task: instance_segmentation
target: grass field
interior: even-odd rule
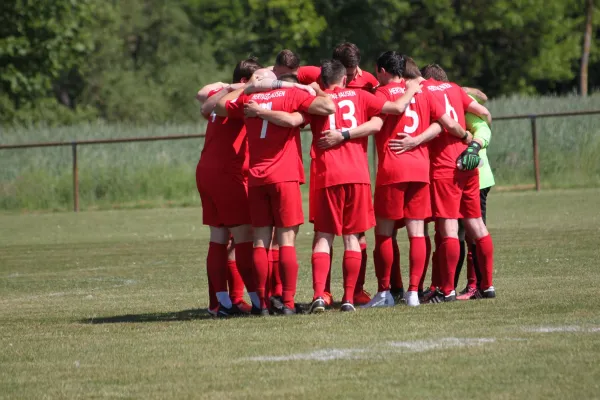
[[[78,154],[81,207],[85,209],[109,209],[115,207],[144,207],[167,204],[181,206],[197,205],[198,201],[194,181],[195,168],[203,143],[201,139],[190,140],[79,146]],[[35,210],[44,209],[67,210],[72,208],[71,147],[57,148],[38,148],[22,150],[0,150],[0,209],[20,209]],[[600,141],[599,114],[584,117],[539,119],[538,123],[541,173],[542,186],[546,188],[587,187],[600,187]],[[47,141],[66,141],[90,139],[203,133],[204,124],[173,125],[141,127],[95,123],[94,124],[55,128],[22,128],[0,129],[0,143],[5,144]],[[534,184],[530,124],[529,120],[498,121],[493,124],[493,138],[488,154],[499,185]],[[600,93],[584,99],[579,97],[515,97],[492,100],[488,105],[494,116],[586,110],[600,110]],[[308,160],[310,132],[303,135],[304,159]]]
[[[489,223],[495,242],[497,299],[410,308],[406,307],[359,311],[351,315],[333,311],[321,315],[213,320],[204,311],[207,304],[205,265],[208,231],[202,226],[199,208],[152,209],[43,214],[0,214],[0,398],[197,398],[270,399],[469,398],[503,399],[526,398],[598,398],[600,387],[600,306],[599,285],[600,189],[490,194]],[[304,226],[298,239],[300,268],[298,301],[310,301],[310,227]],[[340,256],[336,257],[334,269],[334,297],[341,294]],[[370,267],[366,288],[375,289],[374,273]],[[405,239],[401,246],[403,267],[408,263]]]

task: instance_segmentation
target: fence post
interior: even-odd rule
[[[73,185],[73,202],[74,212],[79,212],[79,187],[78,176],[77,153],[77,142],[71,142],[72,150],[72,159],[73,165],[72,163]]]
[[[541,186],[540,183],[540,176],[539,153],[539,149],[537,139],[537,134],[536,115],[530,116],[531,124],[532,143],[533,149],[534,168],[535,180],[535,185],[536,191],[540,191]]]

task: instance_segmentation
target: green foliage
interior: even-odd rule
[[[570,93],[577,89],[585,9],[582,0],[500,0],[491,2],[438,0],[326,0],[140,0],[118,1],[88,0],[6,0],[0,3],[0,125],[29,124],[65,125],[89,121],[97,117],[113,122],[121,121],[136,124],[194,121],[199,117],[194,95],[198,88],[209,82],[229,79],[235,63],[251,55],[266,65],[273,64],[274,56],[283,48],[295,49],[305,64],[318,64],[320,60],[331,56],[332,48],[343,40],[358,44],[363,56],[362,68],[372,71],[375,59],[381,51],[394,49],[413,56],[419,64],[440,63],[454,81],[482,88],[491,96],[519,93]],[[590,86],[594,90],[600,83],[600,55],[593,39],[589,66]],[[599,37],[600,11],[598,7],[594,16],[595,38]]]

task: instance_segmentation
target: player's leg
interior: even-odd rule
[[[378,282],[378,292],[365,307],[371,307],[390,306],[395,304],[394,297],[390,294],[392,266],[394,261],[393,234],[396,227],[396,221],[403,219],[404,190],[405,185],[401,184],[379,186],[376,187],[374,205],[376,218],[374,260],[376,274]]]
[[[371,296],[364,288],[366,277],[366,273],[368,260],[367,251],[367,241],[366,236],[364,231],[358,234],[361,256],[361,266],[359,275],[354,296],[354,301],[357,305],[361,304],[365,304],[371,300]]]
[[[343,276],[344,294],[342,299],[341,312],[355,311],[354,303],[356,291],[355,289],[358,281],[361,270],[361,264],[363,259],[362,252],[362,247],[360,243],[360,234],[345,234],[343,237],[344,246],[343,269]]]
[[[247,312],[249,312],[249,306],[244,301],[243,294],[244,296],[244,283],[238,269],[235,257],[235,242],[231,236],[228,245],[228,285],[230,297],[233,304],[237,305],[240,309],[244,308],[243,312],[247,308]]]
[[[277,311],[281,311],[283,306],[282,299],[282,284],[280,272],[280,263],[279,246],[274,230],[273,232],[273,236],[269,252],[269,281],[271,285],[270,288],[270,304],[271,308]]]
[[[404,221],[396,221],[395,228],[392,235],[393,259],[390,277],[390,292],[395,301],[396,304],[403,300],[404,294],[404,290],[401,272],[400,261],[400,252],[398,243],[397,238],[399,222],[402,222],[402,225],[404,225]]]
[[[279,246],[280,263],[279,263],[282,288],[283,314],[288,315],[295,314],[295,304],[294,299],[297,285],[298,269],[298,265],[295,244],[296,237],[299,227],[304,221],[300,188],[298,182],[284,182],[270,185],[269,186],[269,196],[271,200],[271,211],[273,215],[276,229],[276,236]]]
[[[212,285],[219,304],[219,310],[218,315],[223,316],[229,315],[230,311],[234,314],[233,304],[231,300],[227,289],[228,261],[228,252],[229,232],[227,228],[210,226],[210,231],[209,248],[207,256],[207,267],[209,279]]]
[[[454,280],[454,284],[455,290],[458,286],[458,283],[465,259],[466,255],[466,246],[465,231],[464,226],[461,219],[459,219],[459,233],[458,231],[459,239],[460,253],[458,262],[456,268],[455,276]]]
[[[495,298],[495,289],[493,285],[493,276],[494,260],[493,255],[494,251],[493,242],[482,217],[481,200],[478,185],[478,180],[470,179],[465,185],[465,195],[461,207],[461,211],[466,217],[464,221],[468,236],[472,238],[476,245],[476,257],[481,274],[481,280],[480,289],[484,298]]]
[[[427,248],[425,236],[425,219],[431,217],[430,190],[428,183],[420,182],[409,182],[405,194],[405,201],[404,210],[405,220],[409,242],[409,285],[405,299],[408,306],[417,306],[420,304],[418,291],[427,261]]]
[[[461,199],[463,192],[462,186],[453,179],[438,179],[433,181],[433,204],[434,216],[436,219],[436,232],[439,228],[439,232],[441,241],[439,247],[436,247],[436,254],[439,271],[440,285],[441,286],[439,294],[431,298],[430,302],[436,303],[456,300],[456,294],[454,288],[454,276],[456,268],[460,255],[460,248],[458,234],[458,219],[461,215]]]
[[[334,233],[315,232],[313,249],[311,258],[312,270],[313,288],[314,294],[310,309],[310,313],[316,313],[323,312],[328,305],[325,298],[326,286],[327,277],[331,270],[330,261],[330,250],[331,250],[334,238]]]
[[[257,291],[257,282],[256,271],[254,265],[254,244],[253,231],[250,225],[245,224],[232,227],[229,228],[235,241],[235,248],[236,262],[240,274],[246,287],[246,289],[251,300],[252,306],[258,309],[261,307],[260,297]]]
[[[360,243],[360,235],[375,225],[375,218],[374,214],[371,189],[370,184],[345,184],[340,187],[340,197],[343,201],[339,220],[342,220],[342,226],[335,232],[343,234],[344,246],[345,250],[343,260],[344,294],[342,301],[341,311],[354,311],[354,302],[356,299],[356,287],[357,283],[360,279],[360,273],[364,259],[362,250],[363,248]],[[393,306],[393,300],[390,295],[390,299]]]
[[[431,259],[432,249],[431,239],[429,233],[429,223],[426,222],[424,225],[424,229],[426,248],[426,260],[425,267],[422,274],[418,290],[420,298],[424,297],[423,296],[424,290],[424,284],[429,264]]]

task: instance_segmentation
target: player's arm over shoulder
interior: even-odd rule
[[[317,93],[317,97],[310,96],[306,93],[301,91],[295,93],[294,102],[294,109],[306,112],[315,115],[329,115],[335,113],[336,109],[335,103],[333,101],[328,95],[315,85],[313,87]]]

